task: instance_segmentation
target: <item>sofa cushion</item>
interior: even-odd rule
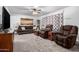
[[[21,27],[22,30],[25,30],[25,27]]]
[[[67,31],[71,30],[72,26],[66,25],[63,27],[63,30],[67,30]]]
[[[69,31],[64,31],[63,35],[64,34],[65,35],[69,35]]]
[[[67,38],[66,36],[62,35],[56,35],[58,40],[59,41],[60,41]]]
[[[26,29],[33,29],[33,26],[25,26]]]

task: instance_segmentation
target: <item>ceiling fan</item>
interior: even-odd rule
[[[35,7],[31,6],[29,7],[25,7],[21,8],[23,7],[19,7],[17,8],[23,10],[27,11],[31,11],[32,13],[32,15],[37,15],[41,13],[42,11],[42,9],[38,7]]]
[[[33,8],[32,11],[33,9],[32,14],[33,15],[37,15],[41,13],[41,9]]]

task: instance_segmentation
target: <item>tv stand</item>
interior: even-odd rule
[[[11,33],[0,33],[0,52],[12,52],[13,50],[13,34]]]

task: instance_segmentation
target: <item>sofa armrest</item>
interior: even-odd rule
[[[71,34],[67,36],[67,40],[70,42],[74,41],[75,43],[76,39],[76,36],[78,35],[74,34]]]
[[[75,34],[71,34],[67,36],[69,37],[73,36],[73,37],[77,35]]]
[[[58,35],[56,34],[63,35],[63,33],[61,32],[53,32],[53,34]]]

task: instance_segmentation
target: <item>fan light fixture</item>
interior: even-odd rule
[[[37,15],[38,13],[36,9],[33,9],[33,15]]]
[[[40,12],[41,10],[37,7],[39,6],[34,6],[34,8],[32,14],[34,15],[38,15]]]
[[[39,12],[33,11],[33,15],[37,15],[38,13]]]

